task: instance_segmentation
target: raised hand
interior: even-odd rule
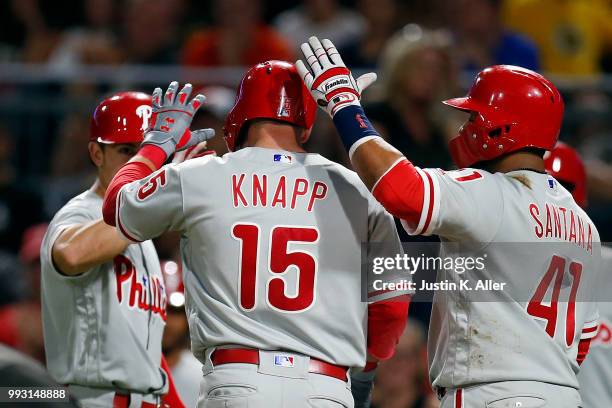
[[[377,79],[376,73],[366,73],[355,80],[350,71],[345,65],[333,43],[328,38],[321,41],[315,36],[309,38],[308,42],[301,45],[301,49],[305,59],[296,61],[296,67],[305,84],[319,105],[332,117],[341,109],[350,105],[360,105],[361,93]]]
[[[203,104],[206,99],[204,95],[198,94],[190,100],[193,85],[187,84],[178,92],[178,82],[174,81],[169,86],[163,97],[161,88],[156,88],[153,93],[152,107],[153,115],[155,119],[153,127],[145,133],[143,145],[149,144],[158,146],[165,152],[168,157],[174,153],[196,145],[213,137],[215,133],[213,129],[201,129],[193,131],[189,130],[194,115]]]

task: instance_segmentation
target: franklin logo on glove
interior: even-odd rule
[[[342,78],[325,84],[325,88],[326,92],[330,90],[335,87],[342,85],[348,85],[351,83],[346,79],[342,79]]]

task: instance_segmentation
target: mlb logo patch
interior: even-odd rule
[[[274,365],[279,367],[283,367],[290,368],[294,367],[294,358],[293,356],[283,355],[275,355],[274,358]]]
[[[283,163],[292,163],[292,158],[290,155],[284,154],[274,154],[274,162]]]

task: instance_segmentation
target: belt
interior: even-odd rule
[[[121,394],[115,393],[113,400],[113,408],[129,408],[131,400],[130,394]],[[141,408],[157,408],[161,405],[148,402],[142,401]]]
[[[252,364],[259,365],[259,351],[255,349],[250,349],[237,348],[233,349],[217,349],[212,353],[211,358],[213,365],[218,365],[235,363]],[[345,382],[347,381],[347,373],[348,367],[331,364],[318,359],[310,358],[309,367],[309,372],[333,377]]]

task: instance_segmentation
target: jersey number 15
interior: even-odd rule
[[[318,241],[319,235],[317,228],[292,226],[274,226],[270,233],[270,242],[268,251],[269,271],[273,276],[266,281],[266,301],[273,308],[282,312],[302,312],[309,308],[314,303],[317,265],[316,258],[311,254],[305,251],[289,251],[288,247],[291,242],[303,244],[314,243]],[[260,228],[257,224],[235,224],[232,228],[232,236],[241,242],[239,297],[241,307],[245,310],[253,310],[256,305],[257,281],[257,274],[260,251]],[[292,297],[286,295],[286,280],[279,275],[284,274],[291,265],[297,268],[297,274],[298,278],[296,295]]]

